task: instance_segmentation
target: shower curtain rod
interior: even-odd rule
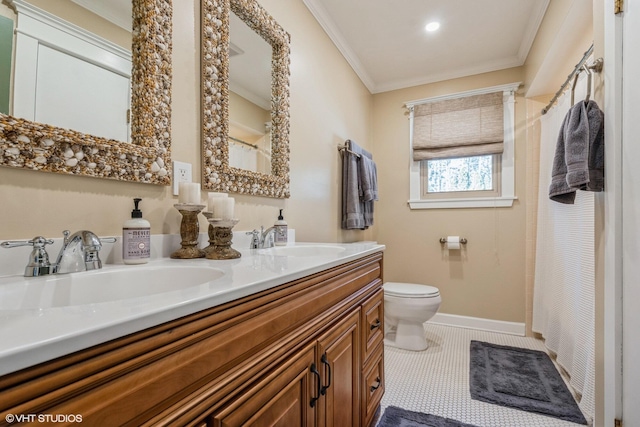
[[[546,114],[553,105],[564,91],[573,78],[575,76],[581,72],[583,66],[591,55],[593,53],[594,45],[592,44],[588,50],[584,54],[582,58],[579,62],[574,68],[560,88],[545,108],[541,110],[542,115]],[[588,68],[593,70],[596,72],[601,72],[603,64],[602,58],[598,58],[593,65],[588,66]]]
[[[246,145],[254,149],[258,149],[259,148],[258,145],[246,142],[240,139],[230,136],[228,138],[233,141],[238,143]]]

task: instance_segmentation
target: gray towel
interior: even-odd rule
[[[575,192],[579,189],[590,191],[603,191],[604,187],[604,118],[602,112],[594,101],[585,102],[581,101],[572,107],[567,114],[561,126],[552,169],[552,179],[549,191],[549,199],[566,204],[573,204],[575,200]]]
[[[364,166],[362,166],[362,158],[371,159],[372,155],[351,140],[346,140],[346,146],[351,152],[343,151],[343,174],[342,197],[342,229],[366,229],[373,224],[373,200],[377,200],[377,183],[375,162]],[[372,200],[364,201],[368,198]]]
[[[359,169],[358,173],[359,173],[361,193],[361,200],[365,202],[378,200],[377,175],[377,168],[375,162],[371,159],[371,154],[362,149],[364,155],[358,160]]]

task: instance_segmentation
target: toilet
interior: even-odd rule
[[[438,288],[426,285],[409,283],[387,282],[383,286],[384,292],[385,344],[398,348],[415,351],[420,351],[428,349],[423,323],[432,318],[437,312],[441,303],[441,299]]]

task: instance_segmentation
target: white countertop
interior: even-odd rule
[[[288,256],[274,255],[267,250],[240,250],[242,257],[238,259],[220,261],[204,259],[188,260],[158,259],[139,266],[133,265],[112,264],[104,266],[103,271],[154,267],[177,266],[204,266],[219,270],[223,275],[215,280],[181,289],[96,303],[42,304],[47,288],[45,281],[52,276],[25,278],[18,276],[0,277],[0,376],[154,326],[307,276],[377,252],[384,251],[385,247],[374,242],[359,242],[346,244],[315,244],[295,243],[288,246],[324,245],[345,247],[343,252],[311,256]],[[71,275],[91,274],[85,271]]]

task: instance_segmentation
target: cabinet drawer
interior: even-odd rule
[[[362,319],[363,330],[362,334],[363,338],[362,349],[363,347],[363,363],[367,361],[372,353],[383,340],[384,315],[383,292],[381,288],[363,304]]]
[[[383,351],[384,347],[381,342],[373,352],[370,359],[365,366],[363,370],[362,397],[362,418],[364,421],[363,425],[368,426],[373,418],[378,408],[380,402],[384,393],[385,386],[384,379],[384,364]]]

